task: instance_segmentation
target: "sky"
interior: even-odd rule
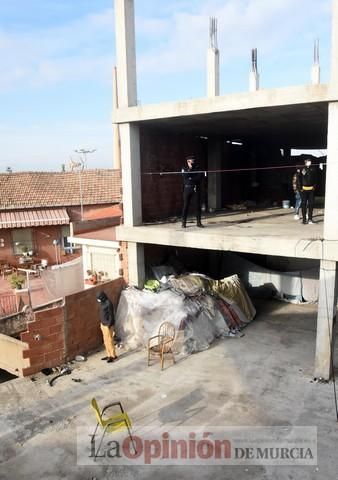
[[[97,149],[87,157],[87,168],[112,168],[113,164],[111,119],[112,115],[112,70],[115,60],[114,17],[113,0],[0,0],[0,173],[11,167],[13,171],[30,170],[61,170],[62,163],[68,167],[70,159],[77,160],[76,149]],[[206,53],[208,45],[209,16],[218,18],[218,41],[220,53],[221,94],[248,90],[248,78],[251,48],[258,48],[258,62],[261,89],[310,83],[314,39],[320,38],[322,83],[328,83],[330,62],[331,0],[135,0],[137,56],[138,104],[154,103],[202,97],[206,96]]]

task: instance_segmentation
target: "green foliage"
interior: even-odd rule
[[[16,273],[12,273],[9,278],[11,286],[14,289],[21,289],[23,284],[25,283],[25,277]]]

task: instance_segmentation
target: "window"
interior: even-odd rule
[[[26,228],[24,229],[16,229],[12,230],[13,250],[14,255],[21,255],[26,252],[34,250],[33,243],[33,236],[32,229]]]
[[[68,253],[72,254],[74,249],[78,247],[75,246],[75,244],[69,242],[67,237],[71,236],[70,235],[70,230],[69,226],[63,226],[61,229],[62,247],[66,253]]]

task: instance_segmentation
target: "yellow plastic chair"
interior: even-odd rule
[[[97,421],[97,424],[91,441],[94,442],[94,440],[98,427],[101,426],[103,430],[103,432],[98,449],[95,453],[94,460],[95,462],[102,444],[103,439],[106,432],[110,433],[112,432],[119,431],[125,428],[128,430],[128,433],[132,443],[136,455],[136,449],[134,441],[131,434],[131,423],[130,419],[128,415],[124,410],[122,406],[121,402],[115,402],[105,406],[101,413],[95,397],[91,401],[91,407],[94,409]],[[118,405],[120,408],[120,413],[114,415],[108,418],[104,419],[103,416],[104,412],[109,408],[113,407]]]

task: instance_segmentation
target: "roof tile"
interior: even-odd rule
[[[8,173],[0,174],[0,209],[5,210],[29,208],[50,207],[80,205],[80,179],[81,181],[83,200],[83,205],[87,205],[119,203],[122,199],[121,192],[121,171],[108,169],[97,169],[93,170],[85,170],[81,173],[75,172],[26,172]]]

